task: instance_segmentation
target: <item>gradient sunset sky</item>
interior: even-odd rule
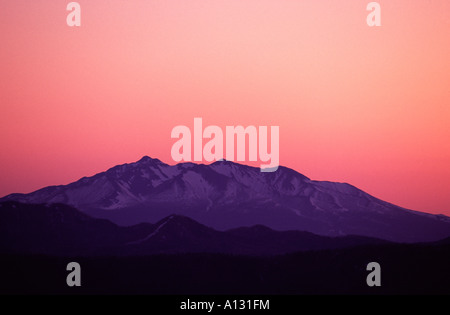
[[[66,23],[68,0],[0,0],[0,196],[15,192],[29,192],[48,185],[65,184],[105,170],[113,165],[136,161],[146,154],[173,165],[170,150],[174,141],[170,136],[172,128],[179,124],[193,127],[193,117],[202,117],[204,125],[280,126],[280,164],[292,168],[313,179],[348,182],[379,198],[410,209],[450,215],[450,0],[410,1],[406,0],[380,1],[382,27],[369,27],[366,23],[368,0],[270,0],[159,0],[109,0],[81,1],[81,27],[69,27]]]

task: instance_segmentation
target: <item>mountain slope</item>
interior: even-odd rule
[[[41,254],[61,256],[107,256],[111,255],[142,256],[157,254],[190,253],[215,253],[253,255],[274,255],[309,250],[319,250],[351,247],[359,245],[385,244],[385,241],[357,236],[350,236],[334,238],[315,235],[307,232],[291,231],[274,231],[266,227],[258,226],[222,232],[207,227],[187,217],[172,215],[161,220],[155,224],[141,224],[129,227],[120,227],[106,220],[92,218],[67,205],[59,204],[48,205],[24,204],[12,201],[0,203],[0,254]]]
[[[259,169],[227,161],[216,162],[210,165],[183,163],[170,166],[156,159],[145,157],[137,162],[117,166],[91,177],[86,177],[68,185],[46,187],[30,194],[14,194],[4,197],[0,201],[12,200],[27,203],[64,203],[75,207],[95,217],[108,219],[120,225],[131,225],[143,222],[155,222],[172,214],[177,214],[189,217],[203,224],[221,230],[261,224],[276,230],[301,230],[323,235],[335,236],[342,235],[360,235],[401,242],[433,241],[450,236],[450,221],[449,217],[428,214],[405,209],[380,200],[348,184],[311,180],[305,176],[289,168],[279,167],[278,171],[271,173],[262,173]]]

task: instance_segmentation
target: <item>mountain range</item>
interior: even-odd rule
[[[216,240],[227,234],[227,242],[235,238],[242,242],[241,233],[267,236],[278,231],[292,231],[282,237],[288,237],[293,230],[307,232],[330,237],[355,235],[397,242],[423,242],[436,241],[450,236],[450,218],[443,215],[435,215],[405,209],[376,198],[349,184],[324,181],[315,181],[291,169],[280,166],[276,172],[266,173],[257,168],[226,161],[218,161],[209,165],[189,163],[182,163],[172,166],[146,156],[134,163],[119,165],[91,177],[85,177],[71,184],[46,187],[29,194],[11,194],[0,199],[4,207],[13,207],[7,201],[19,202],[16,207],[23,204],[37,204],[54,210],[53,203],[65,209],[63,218],[73,216],[86,223],[88,230],[91,220],[82,219],[84,214],[99,219],[106,219],[114,223],[102,220],[96,221],[95,228],[102,226],[96,237],[98,241],[112,242],[110,237],[118,238],[114,242],[138,242],[139,237],[147,237],[157,230],[174,229],[171,236],[182,238],[182,230],[205,234]],[[244,249],[230,243],[226,245],[239,251]],[[249,227],[242,233],[241,227]],[[57,214],[52,214],[52,218],[57,218]],[[209,237],[200,237],[203,241]],[[152,239],[162,234],[157,233]]]
[[[145,223],[127,227],[121,227],[107,220],[92,218],[70,206],[62,204],[43,205],[27,204],[9,201],[0,203],[0,254],[41,254],[55,256],[143,256],[157,254],[212,253],[243,255],[275,255],[301,251],[336,249],[364,245],[388,244],[388,241],[358,236],[326,237],[300,231],[275,231],[263,226],[246,227],[224,231],[216,231],[184,216],[172,215],[161,220],[154,224]]]

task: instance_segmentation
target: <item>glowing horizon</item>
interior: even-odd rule
[[[170,152],[174,141],[170,136],[172,128],[178,125],[192,126],[194,117],[203,117],[204,125],[280,126],[280,165],[291,168],[315,180],[347,182],[380,199],[413,210],[450,215],[450,42],[450,2],[442,0],[418,3],[404,0],[379,2],[382,10],[382,26],[370,28],[366,23],[368,0],[286,1],[265,0],[119,1],[115,0],[79,1],[82,9],[81,28],[71,28],[66,25],[66,0],[18,1],[1,1],[0,100],[0,175],[0,196],[18,192],[27,193],[49,185],[67,184],[85,176],[91,176],[118,164],[134,162],[147,154],[173,166]]]

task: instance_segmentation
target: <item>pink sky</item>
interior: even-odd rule
[[[81,28],[69,28],[66,23],[66,5],[71,1],[51,0],[0,1],[0,147],[0,196],[15,192],[29,192],[48,185],[65,184],[102,171],[117,164],[136,161],[145,154],[172,164],[170,131],[177,125],[193,126],[193,117],[202,117],[204,125],[280,125],[280,164],[290,167],[313,179],[348,182],[379,198],[410,209],[450,215],[450,2],[446,0],[414,1],[379,1],[382,11],[382,27],[370,28],[366,23],[368,0],[333,1],[297,0],[235,0],[125,1],[111,0],[79,1],[82,9]]]

